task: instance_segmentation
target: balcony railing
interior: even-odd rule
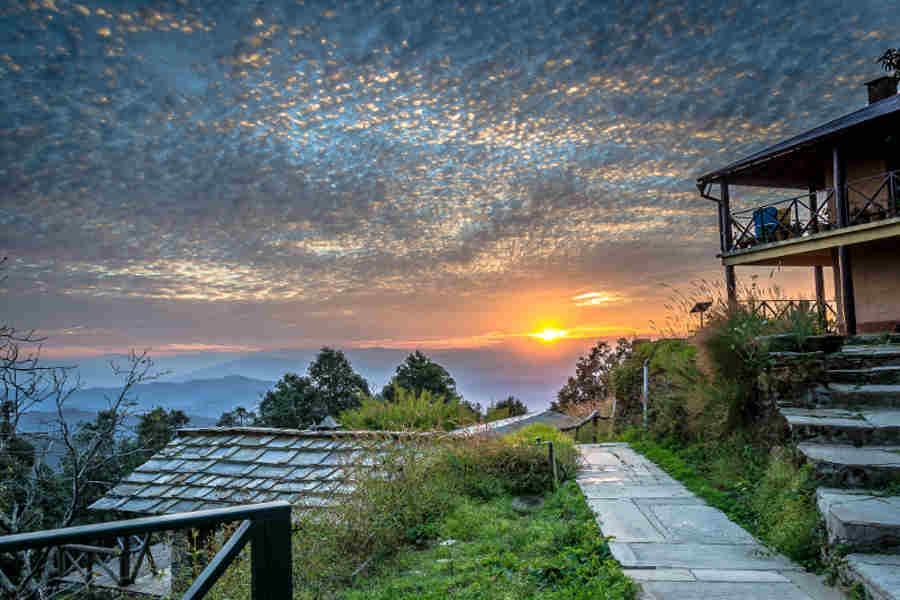
[[[101,568],[115,585],[127,585],[138,571],[141,562],[149,551],[152,535],[160,532],[193,528],[208,530],[224,523],[240,521],[240,525],[182,596],[183,600],[198,600],[204,597],[247,543],[251,543],[251,587],[253,600],[282,600],[292,598],[291,545],[291,505],[284,501],[213,510],[192,512],[12,535],[0,537],[0,558],[10,558],[0,562],[4,569],[20,564],[23,552],[32,553],[32,564],[39,563],[79,565],[65,570],[56,567],[49,581],[49,590],[41,589],[40,597],[52,597],[71,592],[96,583],[95,574],[104,575],[94,568]],[[9,581],[17,581],[37,574],[4,573]],[[133,566],[128,562],[132,543],[139,549],[138,559]],[[98,539],[102,543],[117,540],[113,547],[98,545]],[[108,567],[119,560],[119,570]],[[39,596],[36,592],[21,597]],[[59,558],[68,554],[64,564]]]
[[[769,203],[749,209],[732,212],[727,226],[731,228],[731,245],[726,251],[740,250],[763,244],[799,238],[814,234],[839,228],[840,221],[836,213],[833,187],[795,197]],[[875,176],[850,182],[842,188],[844,200],[848,208],[846,227],[900,216],[900,171],[893,171]]]

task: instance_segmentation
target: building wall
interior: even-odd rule
[[[900,237],[851,246],[851,256],[857,323],[859,332],[876,332],[893,330],[900,322]]]

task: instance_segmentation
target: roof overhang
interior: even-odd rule
[[[822,166],[829,160],[832,146],[840,139],[841,144],[860,142],[871,147],[874,134],[890,133],[900,127],[900,95],[894,95],[772,146],[726,166],[700,176],[697,180],[698,188],[708,184],[727,180],[730,184],[779,188],[807,189],[811,185],[824,188],[824,170]]]

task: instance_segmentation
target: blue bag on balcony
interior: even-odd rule
[[[777,227],[778,217],[778,212],[776,206],[770,206],[757,209],[753,212],[753,216],[755,232],[755,236],[760,240],[768,240],[772,238]]]

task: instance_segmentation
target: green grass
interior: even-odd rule
[[[424,542],[408,544],[398,551],[376,563],[361,575],[325,581],[297,570],[311,568],[302,548],[316,543],[301,531],[294,532],[294,600],[426,600],[430,599],[601,600],[635,600],[637,586],[626,577],[614,559],[577,485],[570,480],[554,492],[545,493],[543,506],[528,513],[517,512],[512,506],[512,496],[504,495],[485,500],[462,496],[452,509],[429,527],[434,536]],[[237,600],[250,597],[250,549],[246,549],[212,589],[211,597],[220,600]],[[347,576],[355,565],[343,565]]]
[[[763,542],[811,570],[819,571],[823,568],[820,552],[824,539],[821,521],[815,506],[814,494],[815,482],[808,468],[797,466],[787,448],[768,449],[750,444],[738,437],[723,441],[684,445],[663,442],[632,433],[625,436],[633,448],[657,464],[673,477]]]
[[[296,600],[419,598],[634,599],[635,589],[614,560],[577,485],[571,479],[575,474],[577,453],[571,438],[544,426],[533,426],[501,439],[410,440],[389,449],[377,445],[371,459],[378,461],[378,469],[353,469],[354,491],[327,510],[297,516],[294,525],[292,556]],[[249,597],[249,562],[247,550],[215,585],[209,597],[215,600],[237,600]],[[555,490],[546,446],[535,445],[535,438],[553,439],[560,479],[570,479]],[[513,497],[523,493],[545,499],[543,507],[522,515],[513,508]]]
[[[637,590],[612,558],[589,509],[575,484],[570,481],[553,494],[547,494],[545,506],[533,513],[521,514],[514,510],[509,495],[484,502],[464,498],[437,526],[438,539],[424,550],[408,549],[399,553],[369,577],[360,580],[335,596],[349,600],[478,599],[633,599]]]

